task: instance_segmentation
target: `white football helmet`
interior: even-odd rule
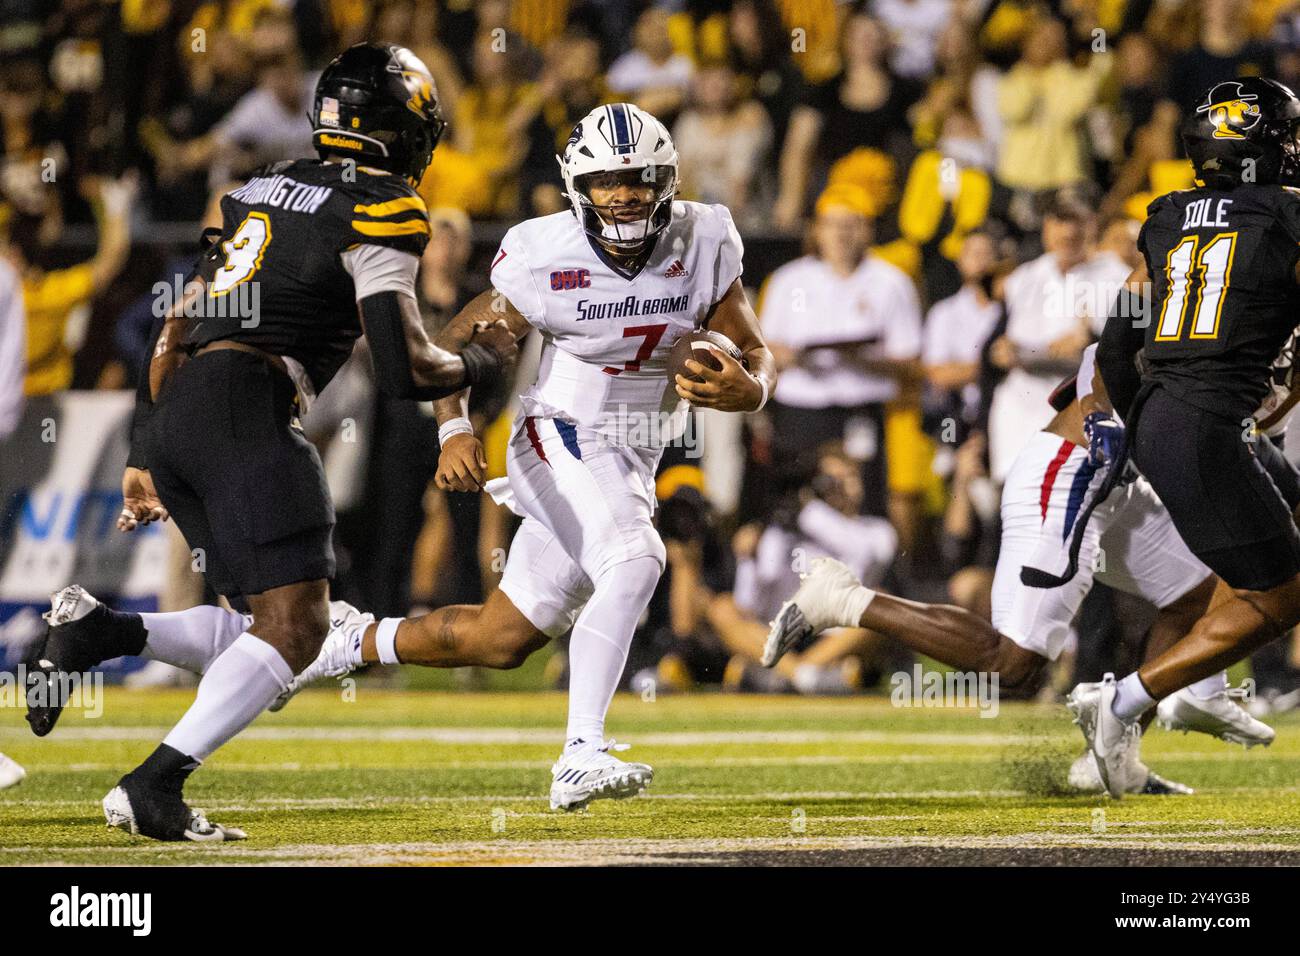
[[[607,244],[622,249],[634,250],[666,227],[671,220],[673,199],[678,190],[678,156],[668,130],[652,115],[631,104],[617,103],[596,107],[575,126],[561,156],[556,156],[561,168],[566,193],[580,222],[587,233]],[[615,207],[595,205],[590,196],[590,183],[594,175],[625,172],[639,181],[656,187],[647,218],[621,222],[614,214]]]

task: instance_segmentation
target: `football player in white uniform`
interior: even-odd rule
[[[811,633],[838,626],[864,626],[895,637],[915,650],[961,670],[998,673],[1001,690],[1025,684],[1062,651],[1076,614],[1095,580],[1144,599],[1160,609],[1147,641],[1146,658],[1155,657],[1185,635],[1209,607],[1218,579],[1188,549],[1150,485],[1140,476],[1113,491],[1086,517],[1084,513],[1106,478],[1106,464],[1122,433],[1103,392],[1093,393],[1095,345],[1086,349],[1074,386],[1078,394],[1024,447],[1009,470],[1001,501],[1002,536],[992,595],[992,624],[959,607],[921,604],[863,588],[846,566],[826,557],[814,561],[801,586],[773,620],[762,663],[771,667],[790,647]],[[1172,729],[1195,730],[1248,746],[1271,743],[1275,732],[1230,700],[1225,674],[1220,672],[1166,698],[1158,712],[1161,724]],[[1127,792],[1191,793],[1184,785],[1164,780],[1141,763],[1136,743],[1127,753],[1124,788]],[[1022,581],[1022,567],[1036,568],[1057,576],[1065,566],[1076,524],[1084,519],[1075,572],[1055,587],[1034,587]],[[1101,791],[1104,782],[1089,752],[1071,766],[1070,784],[1080,790]],[[1278,451],[1263,439],[1260,455],[1300,504],[1300,484]]]
[[[774,365],[740,282],[743,246],[725,206],[676,201],[678,159],[669,133],[657,119],[629,103],[594,109],[577,125],[559,160],[572,210],[526,221],[507,231],[489,273],[493,288],[471,302],[439,339],[457,341],[484,319],[503,319],[519,337],[536,328],[544,338],[537,381],[524,395],[507,452],[507,479],[489,484],[488,491],[525,518],[513,540],[500,588],[483,605],[443,607],[421,618],[380,620],[357,613],[333,632],[323,652],[283,697],[324,676],[338,676],[365,663],[514,667],[538,648],[571,629],[569,715],[563,753],[553,767],[551,807],[574,810],[599,797],[627,797],[643,790],[653,777],[650,766],[618,760],[604,734],[605,713],[621,678],[633,633],[663,570],[666,549],[652,523],[655,470],[663,449],[685,427],[686,404],[745,413],[761,408],[775,385]],[[442,449],[435,482],[443,489],[476,492],[484,487],[486,460],[468,419],[465,392],[436,404]],[[718,352],[720,372],[689,362],[699,382],[666,376],[667,356],[679,336],[704,327],[727,336],[743,353],[743,363]]]

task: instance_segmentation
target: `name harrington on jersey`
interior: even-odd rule
[[[630,295],[620,301],[601,303],[594,303],[587,299],[580,300],[577,304],[578,315],[576,321],[623,318],[686,311],[690,300],[688,295],[642,299]]]
[[[260,177],[249,180],[246,184],[229,194],[232,199],[250,205],[261,204],[296,212],[313,213],[326,201],[332,192],[332,187],[316,186],[301,183],[289,177],[277,174],[269,177]]]

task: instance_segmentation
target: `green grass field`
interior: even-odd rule
[[[362,682],[352,703],[330,687],[305,693],[279,715],[265,715],[192,777],[188,797],[214,819],[246,828],[249,841],[215,846],[163,845],[104,828],[98,801],[120,775],[149,753],[192,698],[192,691],[106,692],[104,715],[95,721],[71,711],[49,739],[32,738],[18,711],[7,710],[0,726],[0,748],[28,768],[28,780],[0,795],[0,864],[358,864],[742,862],[901,863],[1300,863],[1300,714],[1280,719],[1274,746],[1248,752],[1202,736],[1150,731],[1143,756],[1154,769],[1198,789],[1191,797],[1131,797],[1119,802],[1063,793],[1065,772],[1081,741],[1063,708],[1005,703],[996,719],[980,719],[974,710],[896,709],[884,698],[811,699],[699,694],[648,701],[619,694],[609,724],[611,734],[636,746],[625,756],[653,764],[657,776],[649,794],[627,801],[599,801],[580,814],[551,813],[545,798],[564,720],[565,696],[557,693],[465,693],[385,690]]]

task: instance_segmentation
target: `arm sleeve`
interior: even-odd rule
[[[1145,343],[1145,328],[1135,324],[1133,316],[1150,315],[1144,309],[1148,306],[1143,297],[1125,288],[1117,298],[1102,333],[1097,349],[1095,359],[1112,406],[1125,419],[1141,385],[1141,377],[1134,359]]]
[[[371,354],[377,386],[381,392],[390,397],[423,401],[440,399],[458,391],[466,384],[463,380],[452,386],[418,386],[414,379],[404,326],[401,293],[392,290],[379,292],[362,298],[358,304]]]

